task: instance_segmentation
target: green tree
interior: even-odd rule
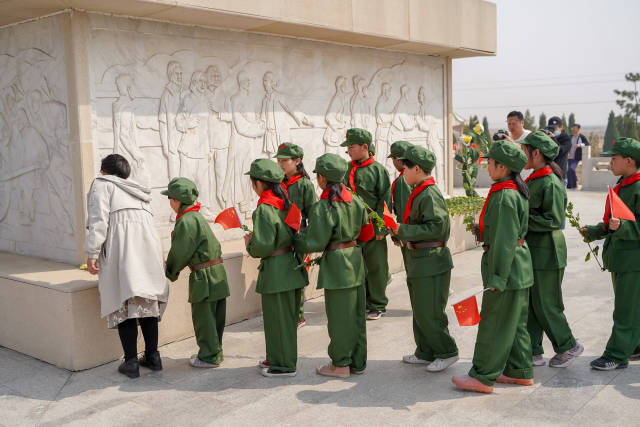
[[[535,124],[535,118],[528,109],[525,111],[524,118],[524,127],[525,129],[533,131],[537,129],[536,125]]]
[[[634,90],[626,91],[628,90],[614,90],[614,93],[620,98],[615,102],[620,108],[624,110],[625,115],[632,117],[637,127],[638,125],[638,120],[640,113],[640,102],[638,86],[640,82],[640,73],[627,73],[625,76],[626,81],[632,83],[634,87]]]
[[[488,121],[487,117],[485,116],[483,119],[482,124],[484,128],[484,134],[487,139],[491,139],[491,135],[490,133]]]
[[[562,118],[562,126],[565,131],[567,131],[569,130],[568,127],[566,116],[567,115],[563,113]]]
[[[569,116],[568,122],[569,128],[569,129],[576,123],[574,114],[572,111]]]
[[[639,139],[638,134],[638,128],[635,121],[633,116],[629,115],[625,115],[622,119],[623,125],[623,131],[621,135],[622,136],[630,138]]]
[[[542,112],[539,117],[539,123],[538,128],[541,129],[546,127],[547,125],[547,118],[544,112]]]
[[[603,151],[607,151],[611,149],[614,141],[619,135],[616,123],[616,117],[613,111],[611,111],[608,117],[607,125],[604,136]]]

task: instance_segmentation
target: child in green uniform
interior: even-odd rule
[[[341,184],[347,169],[347,164],[340,156],[333,154],[324,154],[317,159],[315,170],[319,186],[323,189],[321,199],[313,205],[309,217],[309,225],[295,239],[294,244],[296,251],[300,253],[324,251],[320,263],[318,289],[324,289],[325,306],[328,322],[328,330],[331,341],[328,350],[332,363],[317,368],[317,373],[326,376],[346,378],[352,373],[359,374],[365,370],[367,357],[366,324],[365,314],[366,300],[364,284],[365,269],[361,247],[357,245],[357,239],[368,240],[374,237],[374,231],[363,203]]]
[[[193,182],[185,178],[173,178],[162,194],[168,196],[171,207],[177,215],[174,229],[172,233],[171,246],[166,263],[166,277],[173,282],[177,280],[181,270],[188,266],[191,271],[189,278],[189,297],[196,340],[200,352],[190,357],[190,366],[198,368],[216,368],[223,361],[222,340],[226,317],[226,299],[229,295],[229,291],[226,273],[221,256],[221,247],[205,218],[199,213],[200,203],[194,204],[198,196],[198,190]]]
[[[549,338],[556,354],[549,362],[549,367],[565,368],[584,351],[584,347],[576,342],[565,316],[561,286],[567,255],[565,239],[561,229],[564,219],[567,202],[567,197],[563,182],[563,175],[559,167],[553,160],[557,156],[559,149],[557,144],[541,130],[528,135],[522,142],[528,161],[525,168],[535,170],[525,181],[530,192],[528,229],[526,240],[530,250],[534,277],[534,284],[530,291],[528,329],[532,344],[533,366],[544,366],[542,339],[544,331]]]
[[[371,141],[371,135],[367,130],[357,128],[347,130],[346,140],[340,145],[348,148],[348,154],[352,160],[348,168],[347,176],[347,184],[368,206],[382,217],[385,203],[391,207],[391,193],[389,173],[382,164],[376,162],[373,156],[374,150]],[[378,320],[386,310],[388,300],[386,296],[386,288],[390,278],[387,255],[386,229],[379,229],[375,226],[376,239],[363,244],[363,253],[366,269],[366,275],[365,279],[367,306],[367,320]]]
[[[392,204],[389,208],[396,214],[397,222],[402,223],[404,216],[404,210],[410,194],[411,190],[404,177],[404,165],[403,161],[398,159],[404,156],[405,150],[414,145],[406,141],[395,141],[390,148],[390,153],[388,157],[392,159],[393,167],[401,174],[391,183],[391,190]],[[406,246],[402,244],[397,237],[392,236],[395,245],[400,246],[406,270],[406,260],[407,250]]]
[[[284,187],[291,202],[296,204],[302,214],[302,227],[306,226],[310,210],[312,205],[316,199],[315,189],[303,165],[302,160],[304,153],[302,148],[292,143],[287,142],[280,145],[277,152],[276,157],[278,164],[283,171],[285,175],[282,185]],[[298,313],[297,324],[299,328],[305,325],[306,321],[304,315],[304,303],[305,301],[304,288],[296,289],[296,299],[298,302]]]
[[[298,305],[295,292],[307,285],[308,281],[305,269],[296,269],[299,263],[293,252],[292,244],[294,231],[285,221],[291,204],[281,183],[285,175],[276,163],[267,159],[259,159],[252,162],[249,173],[254,191],[259,197],[257,209],[253,212],[253,233],[245,236],[246,250],[252,257],[261,259],[256,287],[256,291],[262,295],[262,306],[266,347],[266,359],[259,363],[262,375],[269,377],[284,377],[296,375],[297,354],[297,321]]]
[[[468,376],[452,377],[452,382],[462,389],[488,393],[492,393],[494,382],[524,385],[533,385],[533,370],[530,338],[527,329],[529,289],[533,284],[533,274],[530,254],[525,238],[528,228],[528,189],[519,174],[527,162],[527,157],[517,145],[507,141],[494,142],[485,158],[489,158],[488,171],[494,183],[485,202],[478,225],[474,227],[476,235],[483,244],[484,252],[481,265],[483,285],[490,290],[484,294],[472,366]]]
[[[446,245],[450,232],[450,217],[445,200],[430,174],[436,162],[435,155],[424,147],[414,146],[407,148],[401,159],[404,163],[405,171],[404,176],[408,185],[414,187],[406,205],[402,221],[397,230],[392,230],[393,234],[406,243],[407,252],[405,263],[410,298],[413,314],[413,329],[416,346],[414,354],[402,357],[405,363],[425,364],[430,372],[442,371],[458,360],[458,349],[448,330],[448,321],[445,309],[449,293],[451,271],[453,264],[449,249]]]
[[[600,370],[610,370],[628,367],[628,358],[640,356],[640,225],[637,220],[640,215],[640,142],[631,138],[620,138],[615,141],[612,149],[602,155],[611,155],[611,172],[621,178],[614,190],[620,198],[636,217],[635,221],[612,217],[610,201],[607,199],[605,214],[602,222],[597,225],[584,227],[582,233],[589,242],[605,238],[602,256],[604,267],[611,272],[615,297],[613,317],[613,328],[604,353],[601,357],[591,362],[592,368]]]

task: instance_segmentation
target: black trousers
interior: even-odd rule
[[[140,325],[145,343],[145,354],[151,354],[157,351],[158,339],[158,318],[154,317],[147,317],[143,318],[136,318],[128,319],[118,324],[118,331],[124,352],[125,360],[137,358],[137,349],[138,325]]]

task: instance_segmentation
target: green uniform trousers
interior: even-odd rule
[[[442,274],[420,278],[408,278],[407,282],[413,314],[413,332],[416,345],[415,356],[422,360],[432,361],[436,359],[444,359],[458,355],[458,349],[454,339],[450,335],[448,329],[448,320],[445,310],[449,294],[451,271]]]
[[[628,358],[636,350],[640,343],[640,272],[626,272],[622,273],[611,273],[614,287],[615,299],[613,317],[613,325],[611,335],[608,341],[603,357],[618,363],[624,364],[628,362]]]
[[[371,310],[386,311],[386,306],[388,302],[386,295],[386,288],[390,277],[388,263],[388,249],[386,239],[374,240],[367,242],[362,245],[363,255],[365,266],[366,306],[366,310]]]
[[[297,358],[297,318],[298,304],[296,298],[296,290],[290,290],[276,293],[262,294],[262,305],[266,350],[266,359],[269,363],[271,370],[283,372],[292,372],[296,371]]]
[[[222,340],[226,317],[226,298],[215,301],[204,301],[191,304],[192,320],[197,344],[199,348],[197,358],[205,362],[215,364],[219,364],[223,361]]]
[[[342,289],[324,289],[325,307],[328,323],[328,330],[330,341],[328,352],[334,366],[339,367],[349,366],[355,370],[360,371],[366,369],[367,353],[366,320],[366,292],[364,286]]]
[[[305,288],[300,288],[295,290],[295,297],[297,304],[297,320],[296,325],[301,322],[305,320],[304,310],[305,296]]]
[[[534,276],[534,285],[530,289],[530,296],[528,322],[527,328],[530,336],[533,355],[540,355],[544,353],[542,342],[544,332],[553,345],[554,353],[562,353],[576,346],[576,342],[564,313],[564,308],[561,288],[564,268],[549,270],[533,270]]]
[[[523,379],[533,378],[531,344],[527,328],[529,293],[529,288],[517,290],[495,291],[488,291],[484,293],[481,312],[481,319],[478,330],[470,376],[489,386],[493,385],[500,374],[504,373],[508,377]]]

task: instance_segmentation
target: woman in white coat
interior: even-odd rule
[[[125,360],[118,368],[119,372],[132,378],[139,377],[139,365],[155,370],[162,370],[162,362],[157,348],[158,340],[158,324],[168,300],[168,283],[165,277],[162,247],[154,225],[150,204],[150,190],[128,179],[131,169],[126,159],[117,153],[104,158],[101,163],[101,174],[93,182],[87,198],[88,212],[87,226],[88,232],[84,248],[87,255],[87,266],[90,273],[99,275],[99,288],[101,307],[101,317],[106,317],[108,328],[117,328],[123,348]],[[145,342],[145,355],[138,361],[137,352],[138,323],[140,325]]]

